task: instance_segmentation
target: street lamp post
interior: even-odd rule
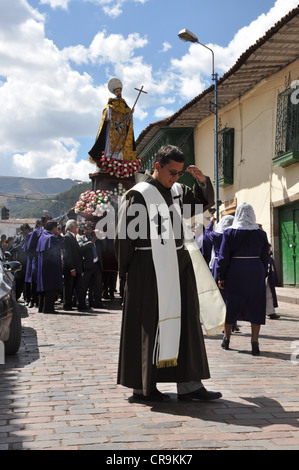
[[[214,96],[215,104],[214,102],[215,126],[215,131],[214,136],[215,140],[214,145],[215,152],[214,154],[215,176],[216,210],[216,217],[219,222],[219,203],[218,205],[219,197],[219,186],[218,163],[218,87],[217,89],[218,75],[214,69],[214,52],[212,49],[198,41],[198,39],[193,33],[186,29],[182,29],[178,34],[179,37],[182,41],[187,42],[197,43],[209,50],[212,54],[212,79],[215,83],[214,88]]]

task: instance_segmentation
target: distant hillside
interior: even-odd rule
[[[37,194],[46,195],[55,195],[70,189],[76,184],[73,180],[69,179],[56,178],[36,179],[32,178],[16,177],[0,176],[0,196],[4,193],[23,195]]]
[[[79,183],[69,179],[56,178],[40,179],[34,179],[18,177],[6,177],[0,176],[0,207],[5,206],[9,209],[11,218],[40,218],[47,213],[53,217],[57,217],[71,209],[75,204],[79,198],[80,194],[91,188],[91,182],[87,183]]]

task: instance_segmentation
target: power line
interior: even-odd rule
[[[57,196],[58,195],[54,195],[50,197],[42,197],[38,195],[36,197],[32,197],[23,195],[19,195],[11,193],[1,193],[0,191],[0,196],[8,198],[22,199],[33,200],[37,200],[35,201],[42,200],[48,200],[48,201],[55,196]]]
[[[59,201],[57,198],[57,194],[50,196],[46,197],[42,197],[38,195],[34,196],[36,197],[21,195],[19,195],[11,193],[1,193],[0,191],[0,197],[4,197],[8,199],[20,199],[36,201],[45,201],[52,202],[52,200],[55,196],[59,203]],[[72,200],[74,199],[70,197],[68,198],[63,198],[63,200]]]

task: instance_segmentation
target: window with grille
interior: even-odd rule
[[[228,128],[226,127],[218,133],[218,164],[219,186],[224,187],[233,184],[234,168],[234,128]]]
[[[299,104],[293,99],[294,93],[294,88],[288,88],[278,95],[277,106],[276,131],[275,142],[275,155],[273,159],[273,163],[283,167],[299,162]]]

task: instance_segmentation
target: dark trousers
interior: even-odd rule
[[[84,271],[82,278],[82,287],[84,300],[86,298],[87,290],[89,290],[89,306],[96,306],[101,304],[102,300],[101,301],[102,295],[102,272],[101,267],[99,262],[96,262],[91,269]]]
[[[16,295],[16,299],[18,300],[21,296],[24,291],[25,287],[25,283],[26,267],[22,265],[22,269],[20,271],[16,272],[15,277]]]
[[[25,282],[24,285],[23,295],[25,303],[29,303],[31,299],[31,283]]]
[[[107,299],[109,298],[113,299],[114,297],[114,292],[116,287],[117,277],[117,272],[111,271],[104,271],[103,274],[103,297]]]
[[[63,291],[64,307],[72,307],[72,303],[74,294],[75,294],[79,305],[82,306],[82,303],[84,303],[84,300],[82,288],[82,274],[76,274],[76,276],[72,276],[69,272],[64,272],[64,282]]]
[[[124,295],[125,281],[125,277],[120,277],[119,282],[119,290],[121,299],[123,299]]]
[[[24,300],[28,302],[33,305],[36,304],[37,306],[38,302],[38,295],[36,289],[37,286],[36,283],[32,282],[30,283],[25,283]]]
[[[57,292],[55,291],[47,291],[45,292],[40,292],[39,295],[39,307],[38,311],[42,313],[54,313],[54,305],[56,298]]]

